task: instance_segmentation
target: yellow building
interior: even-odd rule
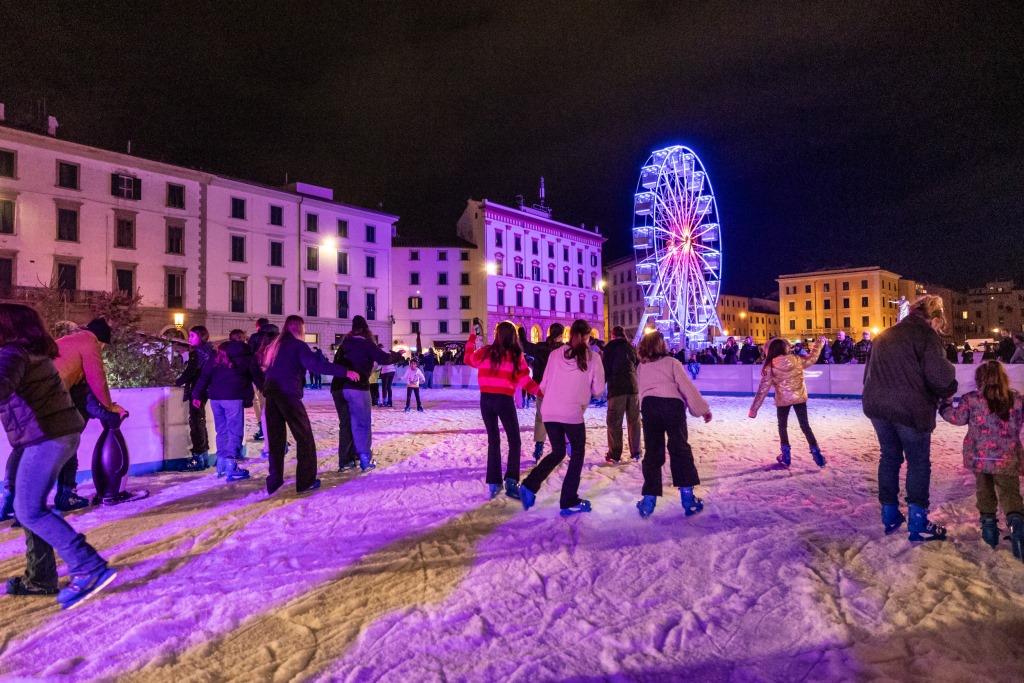
[[[831,336],[842,329],[855,338],[865,331],[875,334],[897,322],[897,306],[894,302],[902,295],[913,301],[917,283],[874,265],[870,267],[836,269],[784,275],[779,275],[781,333],[788,338],[800,338],[824,334]]]
[[[713,328],[712,333],[714,337],[733,336],[739,339],[751,336],[756,343],[764,343],[779,334],[779,303],[775,300],[728,295],[722,294],[718,300],[717,310],[723,328]]]

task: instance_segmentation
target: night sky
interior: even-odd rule
[[[130,138],[136,154],[274,184],[297,179],[335,187],[339,199],[400,214],[400,232],[451,230],[469,196],[508,203],[519,192],[534,201],[538,177],[544,174],[556,219],[599,226],[608,239],[606,260],[628,254],[632,203],[639,167],[653,148],[681,142],[697,150],[714,183],[724,230],[725,292],[756,295],[772,291],[777,274],[837,265],[881,265],[911,277],[965,288],[1004,276],[1024,281],[1024,3],[764,3],[363,3],[235,5],[175,3],[106,3],[103,9],[0,2],[3,37],[0,96],[12,114],[33,111],[40,100],[62,121],[61,136],[122,151]]]

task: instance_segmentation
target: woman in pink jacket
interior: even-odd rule
[[[535,502],[535,495],[547,477],[565,458],[567,437],[571,448],[570,462],[562,485],[560,504],[562,516],[591,511],[591,502],[579,498],[578,492],[585,450],[585,433],[584,412],[592,397],[598,397],[604,393],[605,376],[601,357],[589,349],[590,327],[585,320],[576,320],[571,327],[569,345],[551,352],[540,387],[544,399],[541,403],[542,418],[553,450],[537,464],[520,486],[520,496],[524,509],[528,510]]]

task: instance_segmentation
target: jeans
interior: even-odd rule
[[[536,401],[535,412],[534,437],[534,442],[543,444],[547,439],[547,434],[541,414],[541,408],[543,401],[543,397],[538,397]]]
[[[1020,487],[1020,477],[1013,475],[998,475],[976,472],[976,501],[979,512],[984,515],[995,515],[997,511],[997,506],[1001,503],[1005,515],[1024,513],[1024,503],[1021,496]]]
[[[662,469],[665,459],[666,437],[673,487],[691,487],[699,484],[699,477],[695,466],[691,447],[688,443],[687,417],[685,403],[679,399],[647,396],[643,401],[642,406],[644,443],[645,453],[642,465],[644,480],[642,495],[662,496]]]
[[[362,458],[370,458],[372,454],[372,418],[369,392],[360,389],[345,387],[343,391],[345,401],[348,405],[352,435],[356,453]]]
[[[778,423],[778,429],[781,445],[786,446],[790,445],[788,434],[788,419],[791,408],[795,411],[799,425],[810,447],[815,448],[819,447],[809,424],[807,408],[806,403],[800,403],[790,406],[782,406],[776,408]]]
[[[352,419],[348,403],[345,398],[344,389],[331,392],[338,417],[339,423],[338,452],[339,469],[355,462],[357,458],[352,426]],[[369,392],[361,392],[367,394]]]
[[[244,409],[242,399],[236,400],[211,400],[211,406],[214,418],[216,434],[217,459],[226,458],[236,458],[242,454],[244,422]]]
[[[388,373],[381,373],[381,390],[382,388],[381,400],[381,404],[389,407],[393,405],[392,387],[395,374],[393,371]]]
[[[481,393],[480,405],[482,418],[487,432],[488,448],[486,482],[490,484],[502,484],[499,420],[508,440],[509,454],[504,478],[520,481],[521,440],[518,417],[513,397],[495,393]]]
[[[81,434],[75,433],[25,447],[17,471],[17,490],[14,503],[16,517],[26,530],[37,536],[55,549],[68,566],[71,575],[91,573],[106,566],[105,560],[87,543],[84,535],[78,533],[60,516],[47,506],[47,498],[56,481],[60,469],[77,450]]]
[[[379,394],[379,383],[371,381],[369,384],[369,395],[371,402],[371,406],[378,406],[381,404]]]
[[[608,456],[614,460],[620,460],[623,448],[622,431],[622,420],[625,415],[627,424],[627,432],[631,457],[638,457],[640,453],[641,427],[640,406],[637,394],[626,394],[608,398],[607,411]]]
[[[188,408],[188,419],[191,443],[191,451],[192,455],[206,454],[209,450],[209,445],[206,421],[205,403],[199,408],[195,408],[189,401]]]
[[[899,490],[899,477],[901,466],[905,459],[907,463],[906,490],[908,503],[926,508],[929,504],[930,466],[930,431],[920,432],[910,427],[880,419],[872,418],[871,421],[877,435],[880,447],[881,457],[878,468],[879,500],[882,504],[898,504]]]
[[[267,431],[266,437],[269,444],[269,465],[266,483],[268,493],[274,493],[282,484],[287,431],[291,431],[296,443],[297,464],[296,469],[296,488],[301,491],[310,487],[316,479],[317,463],[314,436],[304,405],[299,397],[272,390],[266,393],[265,411]]]
[[[433,388],[432,382],[433,376],[433,370],[425,370],[424,373],[426,381],[425,382],[425,388],[429,389]]]
[[[419,387],[407,387],[407,392],[405,409],[410,409],[410,402],[412,395],[415,395],[417,407],[417,409],[421,409],[422,407],[420,395],[420,391]]]
[[[585,423],[571,424],[546,421],[545,426],[551,440],[552,452],[541,459],[524,480],[522,485],[537,494],[540,487],[553,470],[557,468],[566,455],[566,438],[568,437],[572,452],[561,489],[560,508],[566,509],[577,505],[580,501],[578,493],[585,453]]]

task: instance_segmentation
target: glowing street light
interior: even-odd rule
[[[597,289],[601,291],[605,291],[606,283],[604,279],[600,279],[597,284]]]
[[[741,311],[739,314],[740,319],[744,319],[747,317],[747,313],[745,311]]]
[[[182,312],[174,312],[172,318],[174,326],[179,329],[183,328],[185,320],[185,314]]]
[[[485,265],[486,274],[492,276],[497,275],[497,264],[489,260]]]
[[[321,247],[328,250],[336,250],[338,244],[337,239],[333,236],[326,236],[321,240],[320,245]]]
[[[879,328],[876,326],[875,326],[871,328],[871,331],[873,335],[877,335],[879,332]]]

